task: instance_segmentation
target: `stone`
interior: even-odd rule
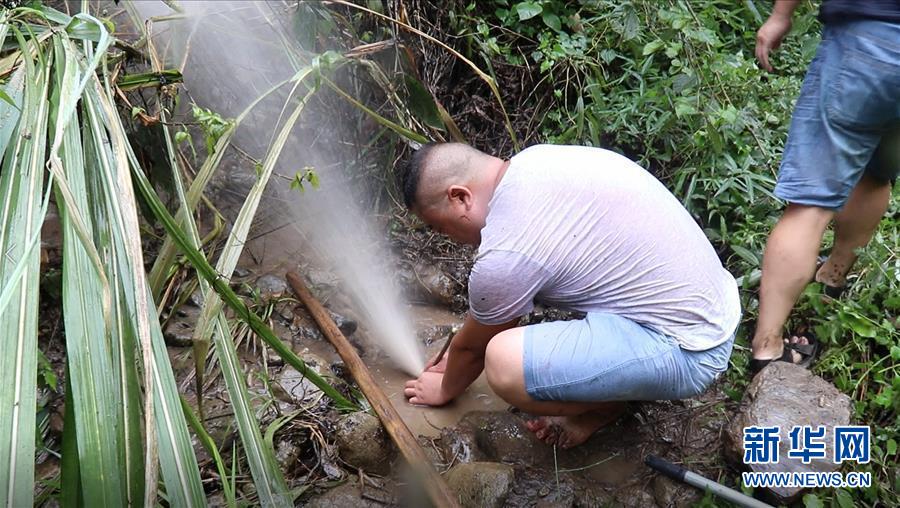
[[[522,419],[515,414],[504,411],[473,411],[464,415],[455,427],[447,427],[441,430],[441,448],[446,461],[460,463],[483,461],[494,461],[507,463],[514,462],[526,464],[538,464],[552,462],[552,448],[541,442],[525,427]]]
[[[392,460],[396,453],[394,446],[378,418],[366,412],[356,412],[345,416],[338,421],[336,431],[336,442],[340,458],[346,463],[365,472],[380,475],[385,475],[389,473]]]
[[[265,301],[279,298],[288,293],[288,285],[285,278],[270,274],[259,277],[254,284],[258,290],[261,297]]]
[[[328,310],[329,314],[343,335],[348,336],[352,335],[357,330],[358,326],[356,321],[334,311]]]
[[[437,267],[429,264],[418,264],[411,269],[400,273],[406,284],[410,289],[411,296],[442,305],[452,305],[458,288],[456,282]]]
[[[202,290],[198,288],[192,292],[187,302],[196,307],[202,308],[204,301]]]
[[[182,321],[173,321],[167,328],[164,334],[164,338],[167,345],[175,347],[190,347],[193,343],[192,336],[193,338],[194,329],[189,325]]]
[[[472,462],[454,466],[447,474],[447,482],[451,490],[457,494],[460,503],[463,507],[486,508],[498,508],[503,506],[513,485],[515,474],[514,468],[510,465],[491,462]]]
[[[275,458],[283,472],[292,469],[297,463],[302,452],[301,448],[293,442],[288,440],[284,440],[279,442],[276,448]]]
[[[321,390],[291,366],[284,366],[275,376],[272,391],[281,402],[288,404],[301,404],[321,395]],[[300,356],[306,364],[318,374],[324,376],[329,374],[329,363],[309,352],[303,352]]]
[[[345,508],[349,507],[360,508],[383,508],[384,504],[363,497],[356,482],[348,482],[329,490],[322,494],[314,497],[305,502],[301,502],[299,506],[305,506],[308,508]]]
[[[339,281],[335,275],[328,271],[315,269],[311,269],[306,272],[307,280],[311,286],[321,289],[333,289],[338,285]]]
[[[660,508],[670,508],[676,506],[678,495],[678,489],[672,480],[661,475],[657,475],[651,482],[652,496],[656,504]]]
[[[803,472],[807,471],[820,472],[836,471],[840,465],[832,463],[833,453],[832,434],[834,426],[849,424],[851,412],[851,399],[828,382],[803,368],[786,362],[772,362],[755,377],[748,387],[738,412],[726,427],[725,440],[725,457],[740,467],[759,472],[772,471]],[[743,465],[743,429],[750,426],[780,426],[779,459],[778,464],[761,464]],[[790,446],[789,432],[793,426],[825,426],[827,434],[824,440],[826,447],[825,459],[814,459],[808,464],[804,465],[801,460],[787,457]],[[801,496],[801,488],[778,488],[771,491],[778,503],[790,504]]]

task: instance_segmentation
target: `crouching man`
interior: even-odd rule
[[[461,143],[428,144],[415,153],[399,179],[407,206],[430,227],[458,242],[479,246],[469,281],[470,310],[461,330],[454,336],[447,354],[437,366],[431,361],[419,377],[406,383],[405,394],[412,404],[440,406],[460,395],[485,369],[488,382],[497,395],[525,412],[543,416],[527,425],[544,442],[568,448],[584,442],[600,427],[618,418],[626,401],[683,399],[701,394],[727,367],[741,311],[736,281],[723,267],[708,239],[675,197],[650,174],[625,157],[607,150],[585,147],[541,145],[528,148],[505,162]],[[516,327],[518,319],[532,310],[535,299],[555,307],[588,313],[585,319]]]

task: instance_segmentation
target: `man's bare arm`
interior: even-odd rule
[[[449,401],[462,394],[481,373],[484,368],[485,352],[489,341],[497,334],[516,326],[518,318],[499,325],[489,325],[481,324],[470,315],[468,315],[462,328],[453,338],[447,354],[447,362],[442,383],[442,391]]]

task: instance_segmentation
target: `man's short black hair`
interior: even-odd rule
[[[408,209],[412,209],[416,202],[416,196],[423,167],[431,151],[439,143],[431,142],[422,146],[412,154],[404,167],[398,176],[398,183],[405,205]]]

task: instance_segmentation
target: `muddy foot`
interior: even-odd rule
[[[611,411],[607,409],[600,412],[593,412],[575,416],[545,416],[526,422],[526,427],[535,434],[537,438],[548,444],[557,445],[564,449],[568,449],[583,443],[595,432],[604,426],[615,422],[624,411],[624,403],[622,406]]]

